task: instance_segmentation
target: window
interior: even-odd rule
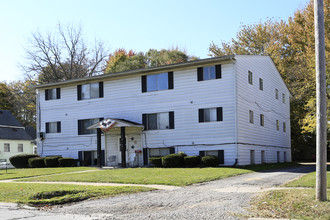
[[[162,73],[150,75],[146,75],[142,76],[142,92],[147,92],[172,89],[174,88],[173,76],[173,72],[169,72],[167,73]]]
[[[263,79],[261,78],[259,78],[259,88],[262,92],[263,90]]]
[[[201,157],[206,156],[214,156],[218,157],[220,162],[219,164],[224,164],[224,150],[209,150],[207,151],[199,151],[199,154]]]
[[[260,114],[260,126],[264,126],[264,115],[262,114]]]
[[[253,73],[250,71],[248,71],[248,83],[252,85],[253,85]]]
[[[222,107],[219,107],[215,108],[211,108],[199,109],[199,122],[208,122],[223,121],[223,109]]]
[[[277,151],[277,163],[280,163],[280,151]]]
[[[53,89],[46,89],[45,92],[45,100],[49,100],[60,99],[60,88],[55,88]]]
[[[279,130],[279,120],[276,120],[276,130]]]
[[[278,89],[275,89],[275,97],[278,101],[279,98]]]
[[[4,152],[10,152],[10,144],[8,143],[4,143]]]
[[[18,144],[18,152],[23,152],[23,144]]]
[[[46,122],[46,133],[61,133],[61,122],[59,121],[57,122]]]
[[[149,157],[160,157],[170,154],[170,148],[159,148],[155,149],[149,149]]]
[[[285,103],[285,95],[286,94],[282,93],[282,102]]]
[[[97,123],[102,120],[104,119],[102,118],[97,118],[93,119],[88,119],[78,120],[78,135],[95,134],[97,133],[97,130],[95,129],[86,129],[90,126]]]
[[[254,122],[254,114],[252,110],[249,110],[249,122],[253,124]]]
[[[78,100],[92,99],[97,98],[102,98],[103,96],[103,82],[99,82],[95,83],[91,83],[89,84],[79,85],[77,87],[77,95]]]
[[[142,116],[142,121],[145,128],[145,130],[159,130],[170,129],[174,129],[174,112],[162,112],[164,113],[160,113],[144,114]]]
[[[201,67],[197,68],[197,80],[200,81],[216,79],[218,79],[222,78],[222,74],[221,65],[214,65],[216,66],[211,66]]]
[[[287,123],[283,122],[283,132],[286,132],[286,124]]]

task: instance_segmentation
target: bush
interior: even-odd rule
[[[44,158],[44,162],[46,167],[59,167],[60,165],[59,163],[59,159],[63,157],[61,156],[51,156],[53,157],[48,157]]]
[[[200,164],[201,160],[200,156],[185,156],[184,159],[184,163],[186,167],[196,167]]]
[[[149,163],[156,167],[161,167],[162,165],[162,157],[150,157],[149,159]]]
[[[45,167],[44,157],[37,157],[33,158],[29,158],[28,161],[30,167],[33,168],[38,168]]]
[[[220,159],[218,157],[214,156],[205,156],[201,158],[202,164],[207,167],[215,167],[219,165],[220,161]]]
[[[179,153],[177,154],[170,154],[162,157],[162,165],[165,167],[183,167],[184,165],[184,154]]]
[[[67,157],[68,158],[59,158],[58,160],[61,167],[72,167],[76,166],[77,163],[75,159]]]
[[[9,158],[10,163],[16,168],[29,168],[29,166],[28,159],[30,158],[39,157],[39,155],[33,154],[18,154],[20,155],[16,155]]]

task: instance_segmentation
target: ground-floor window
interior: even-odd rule
[[[154,149],[149,149],[149,157],[159,157],[164,156],[170,154],[170,148],[156,148]]]
[[[23,144],[18,144],[18,152],[23,152]]]
[[[9,143],[5,143],[4,146],[4,152],[10,152],[10,144]]]
[[[205,156],[215,156],[219,158],[220,162],[219,164],[224,164],[224,150],[210,150],[208,151],[199,151],[199,155],[202,157]]]
[[[78,153],[78,157],[80,162],[80,166],[96,166],[97,164],[97,151],[79,151]],[[105,158],[104,157],[104,150],[101,150],[101,164],[103,167],[105,163],[104,162]]]

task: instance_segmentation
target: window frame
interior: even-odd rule
[[[223,121],[223,107],[214,107],[210,108],[207,108],[199,109],[198,112],[199,123],[206,123],[215,122],[219,122]],[[206,120],[206,116],[205,112],[208,111],[209,111],[209,120]],[[211,114],[210,110],[211,111],[215,112],[215,115],[212,116],[213,120],[211,120]]]
[[[45,132],[48,133],[61,133],[61,121],[56,121],[54,122],[46,122],[45,125]]]
[[[146,75],[142,75],[141,78],[141,85],[142,93],[152,92],[161,91],[170,90],[174,89],[174,74],[171,70],[170,72],[165,72],[154,74]],[[167,74],[167,87],[166,89],[162,88],[160,90],[159,85],[159,77],[163,74]],[[150,85],[151,81],[147,80],[150,79],[155,76],[157,85],[156,84],[156,89],[150,90],[148,89]]]
[[[24,148],[23,144],[20,144],[20,142],[17,146],[17,152],[24,152]]]
[[[262,114],[260,114],[260,126],[264,127],[264,115]]]
[[[50,100],[54,100],[62,98],[61,97],[61,89],[59,88],[54,88],[50,89],[45,89],[45,99],[46,101]]]
[[[214,65],[199,67],[197,69],[197,81],[205,81],[217,79],[221,79],[222,77],[222,68],[221,64],[217,64],[219,65]],[[210,68],[214,68],[214,77],[211,78],[211,74],[209,72],[209,78],[207,79],[205,79],[204,75],[205,69],[210,70]]]
[[[259,90],[263,91],[264,87],[263,86],[263,79],[261,78],[259,78]]]
[[[4,152],[7,153],[11,152],[10,149],[10,143],[4,143]]]
[[[103,120],[103,118],[90,118],[88,119],[78,119],[78,135],[86,135],[97,134],[97,129],[88,129],[86,128],[94,124]],[[89,124],[87,125],[84,124],[88,121],[89,121]],[[88,131],[90,132],[85,132]]]
[[[249,110],[249,123],[254,124],[254,112],[251,110]]]
[[[142,114],[142,123],[144,126],[144,130],[164,130],[175,129],[174,112],[175,111],[168,111],[170,112],[166,112],[148,113]],[[165,126],[165,129],[161,124],[161,122],[160,117],[165,114],[168,114],[168,125]],[[152,123],[156,123],[156,127],[155,129],[153,125],[152,127],[149,121],[151,116],[156,116],[156,121]],[[151,127],[153,128],[150,128]]]
[[[283,132],[286,132],[286,122],[283,122]]]
[[[285,93],[282,93],[282,101],[284,105],[285,103]]]
[[[103,98],[104,96],[104,85],[103,81],[99,82],[95,82],[89,83],[78,85],[77,86],[77,99],[78,101],[83,100],[88,100],[92,99]],[[88,92],[89,90],[89,97],[83,97],[83,87],[89,87]],[[98,87],[98,95],[94,96],[92,96],[93,92],[92,87],[93,89],[92,85],[97,85]]]
[[[279,120],[276,120],[276,130],[279,131]]]
[[[276,87],[275,90],[275,99],[279,100],[279,91]]]
[[[248,83],[251,85],[253,85],[253,75],[252,71],[248,70]]]

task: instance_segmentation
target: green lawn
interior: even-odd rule
[[[286,186],[291,187],[310,187],[315,188],[316,182],[316,172],[313,172],[306,175],[305,175],[298,179],[288,183]],[[328,169],[327,176],[327,188],[330,189],[330,166],[328,166],[327,171]]]
[[[254,198],[251,204],[250,211],[255,213],[247,217],[277,218],[296,219],[330,219],[330,201],[320,202],[315,200],[315,189],[291,189],[289,190],[276,190],[265,192]],[[327,196],[330,199],[330,192],[328,189]]]
[[[79,185],[57,184],[41,184],[37,183],[33,184],[19,183],[0,183],[0,202],[10,202],[26,204],[33,205],[52,205],[68,203],[80,201],[93,198],[98,198],[114,196],[122,194],[128,194],[140,192],[144,192],[153,190],[153,189],[144,187],[128,186],[121,187],[101,186],[83,186]]]
[[[64,168],[58,167],[60,168],[39,168],[19,169],[8,169],[7,173],[6,174],[6,170],[0,170],[0,180],[11,179],[29,177],[45,175],[56,174],[61,173],[65,173],[79,171],[92,170],[96,170],[96,168],[88,167],[62,167]]]

